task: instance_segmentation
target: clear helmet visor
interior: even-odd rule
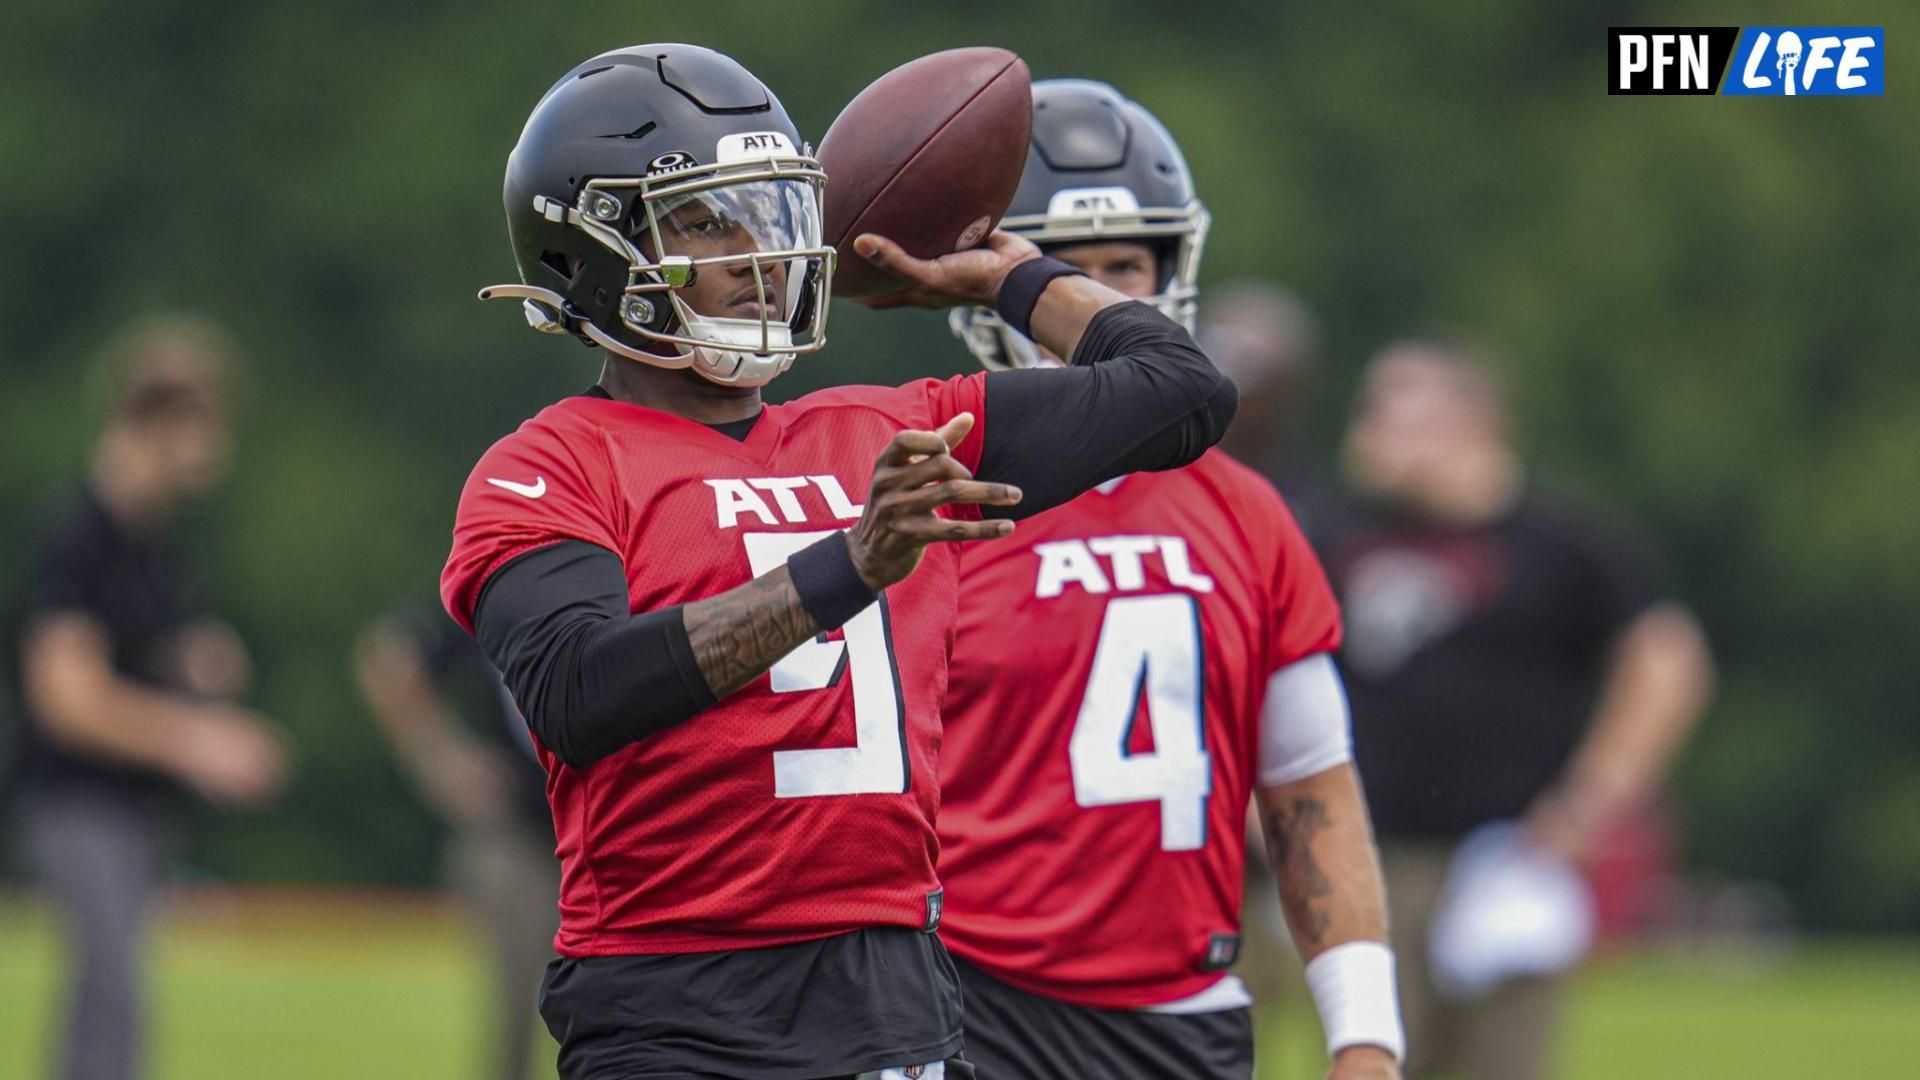
[[[690,369],[715,383],[760,386],[789,368],[795,357],[823,348],[836,253],[821,242],[820,190],[827,177],[810,153],[797,153],[780,133],[757,133],[757,146],[775,145],[773,154],[728,154],[722,139],[722,163],[706,166],[687,164],[644,176],[594,178],[585,182],[569,205],[544,195],[534,195],[531,208],[548,222],[576,227],[627,263],[627,279],[613,314],[586,316],[561,292],[528,283],[489,287],[481,298],[521,299],[536,330],[575,334],[621,357],[669,369]],[[597,289],[593,302],[604,306],[611,299]]]
[[[660,196],[648,201],[659,256],[691,259],[694,278],[676,291],[677,298],[696,314],[707,319],[746,319],[788,323],[800,308],[802,295],[818,259],[822,230],[818,190],[812,182],[801,179],[761,179]]]

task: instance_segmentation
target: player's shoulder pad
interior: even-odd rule
[[[1208,450],[1188,468],[1207,482],[1219,495],[1223,501],[1239,512],[1252,516],[1282,518],[1291,521],[1292,515],[1283,497],[1273,483],[1264,475],[1218,448]]]
[[[595,436],[590,426],[565,401],[549,406],[494,442],[479,458],[469,476],[468,485],[483,483],[488,476],[500,477],[503,471],[519,468],[579,470],[579,459],[585,453],[594,452]]]
[[[816,390],[788,403],[785,407],[797,413],[823,409],[854,408],[880,412],[904,424],[918,424],[922,419],[923,404],[944,380],[926,378],[895,386],[868,384],[843,385]]]
[[[488,577],[508,560],[532,548],[569,539],[580,540],[619,553],[623,522],[610,465],[595,426],[562,403],[547,409],[492,445],[481,457],[466,481],[455,517],[452,549],[442,575],[442,597],[448,613],[469,630],[473,606]]]
[[[1281,497],[1272,482],[1262,474],[1221,449],[1215,447],[1207,450],[1194,465],[1219,477],[1219,482],[1239,490],[1264,493],[1274,498]]]
[[[964,411],[972,413],[977,420],[971,432],[955,451],[956,457],[970,468],[978,468],[987,431],[985,371],[945,378],[925,378],[897,386],[858,385],[832,388],[811,393],[783,406],[789,422],[811,411],[843,410],[856,411],[882,418],[891,429],[932,430]]]

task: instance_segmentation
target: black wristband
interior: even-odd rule
[[[844,531],[836,532],[794,553],[787,561],[790,578],[803,606],[823,631],[835,630],[875,601],[879,595],[867,586],[852,563]]]
[[[1033,310],[1050,282],[1059,277],[1073,275],[1085,276],[1083,271],[1063,261],[1044,256],[1017,264],[1003,281],[996,300],[996,309],[1002,321],[1015,332],[1030,338],[1030,321]]]

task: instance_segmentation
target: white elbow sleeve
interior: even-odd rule
[[[1350,722],[1347,698],[1338,672],[1329,654],[1320,653],[1295,662],[1271,675],[1262,711],[1258,785],[1265,787],[1293,782],[1351,760]]]

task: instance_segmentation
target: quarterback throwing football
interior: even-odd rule
[[[508,163],[504,200],[521,282],[486,293],[521,300],[533,325],[597,345],[605,360],[596,386],[544,409],[485,453],[462,490],[443,599],[503,673],[539,744],[563,869],[561,926],[540,1002],[567,1077],[816,1079],[854,1075],[935,1077],[963,1074],[959,979],[937,936],[943,895],[934,871],[940,713],[959,591],[956,541],[1007,536],[1013,522],[1119,475],[1189,464],[1220,437],[1235,394],[1178,323],[1002,232],[982,248],[921,262],[880,237],[857,237],[858,251],[911,284],[884,303],[985,305],[1071,365],[878,387],[846,387],[767,407],[759,388],[820,345],[836,252],[820,244],[820,168],[772,92],[734,60],[703,48],[668,44],[621,48],[578,65],[537,104]]]
[[[1330,657],[1341,637],[1338,610],[1320,566],[1275,490],[1249,469],[1214,450],[1180,471],[1123,477],[1023,523],[1019,535],[961,550],[961,615],[948,696],[940,870],[948,890],[945,940],[961,962],[969,1055],[987,1076],[1015,1080],[1089,1076],[1127,1080],[1248,1080],[1254,1070],[1247,990],[1227,970],[1238,955],[1247,802],[1256,789],[1288,919],[1303,956],[1340,1080],[1395,1077],[1402,1046],[1380,881],[1365,804],[1352,768],[1344,693]],[[1059,79],[1035,84],[1032,153],[1004,227],[1182,322],[1190,320],[1206,218],[1180,151],[1154,117],[1104,84]],[[988,368],[1050,368],[1063,354],[981,307],[953,313],[954,328]]]

